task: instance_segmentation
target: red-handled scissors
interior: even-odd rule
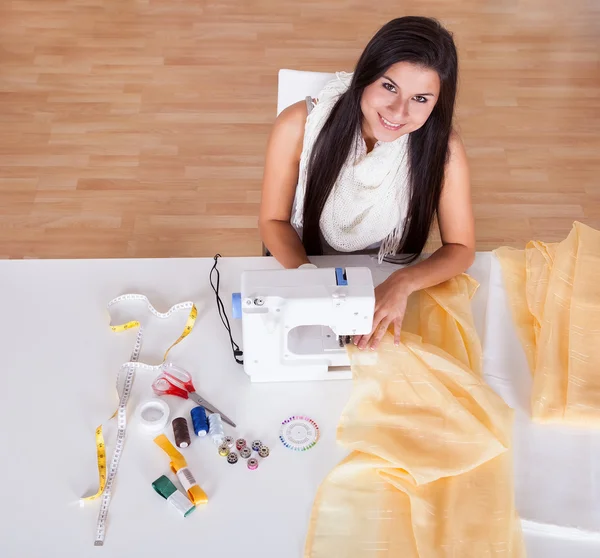
[[[161,372],[152,385],[154,392],[158,395],[172,395],[181,397],[185,399],[190,399],[199,405],[205,408],[208,412],[219,414],[224,421],[233,427],[237,427],[234,422],[199,395],[195,390],[191,376],[188,372],[170,363],[168,363],[162,366]]]

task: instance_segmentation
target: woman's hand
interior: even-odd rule
[[[373,324],[373,328],[370,334],[354,337],[354,343],[360,349],[368,348],[375,350],[392,323],[394,327],[394,342],[397,346],[400,341],[401,326],[406,308],[408,298],[413,291],[409,279],[409,275],[399,270],[375,288],[375,306]]]

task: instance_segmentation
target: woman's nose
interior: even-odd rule
[[[393,116],[395,122],[398,123],[403,122],[408,119],[409,113],[409,100],[398,99],[390,108],[391,115]]]

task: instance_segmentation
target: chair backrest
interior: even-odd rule
[[[304,99],[308,96],[316,97],[328,81],[335,77],[334,73],[315,72],[286,69],[280,69],[278,77],[278,92],[277,115],[279,115],[284,109],[293,104]]]

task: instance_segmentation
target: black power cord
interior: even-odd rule
[[[243,364],[243,352],[233,338],[229,321],[222,300],[219,295],[220,277],[220,273],[217,267],[217,262],[219,257],[223,257],[219,254],[214,255],[214,264],[210,273],[210,282],[214,292],[215,292],[217,306],[221,320],[229,335],[231,345],[234,358],[238,364]],[[216,285],[213,281],[213,273],[216,273]]]

